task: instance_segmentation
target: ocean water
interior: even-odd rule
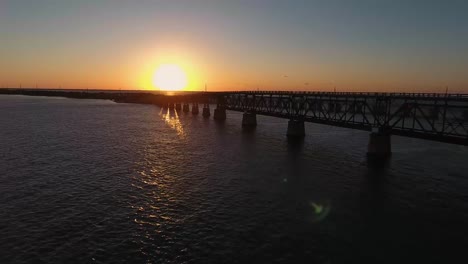
[[[241,126],[242,113],[229,112],[225,123],[219,124],[212,119],[164,110],[152,105],[120,104],[102,100],[82,100],[59,98],[0,95],[0,263],[416,263],[450,263],[459,258],[467,260],[465,253],[468,243],[468,147],[392,136],[393,154],[388,163],[376,165],[366,159],[368,132],[307,123],[304,142],[288,142],[285,136],[288,120],[258,116],[258,127],[253,131],[242,131]]]

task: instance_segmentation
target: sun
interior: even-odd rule
[[[159,66],[156,70],[153,77],[153,85],[161,90],[178,91],[182,90],[186,87],[188,83],[187,81],[187,77],[183,69],[177,65],[173,64],[165,64]]]

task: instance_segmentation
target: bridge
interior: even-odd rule
[[[226,118],[226,110],[243,112],[242,126],[247,129],[257,126],[257,115],[263,115],[289,119],[286,135],[292,138],[300,138],[305,136],[305,129],[304,122],[308,122],[362,130],[371,132],[368,147],[368,154],[372,156],[387,156],[391,154],[391,135],[403,136],[456,144],[468,146],[468,94],[406,93],[365,93],[343,92],[302,92],[278,91],[201,92],[167,94],[143,92],[98,91],[43,90],[27,89],[0,89],[0,94],[16,94],[50,96],[58,96],[88,99],[107,99],[119,102],[153,104],[178,111],[191,112],[199,115],[200,104],[202,108],[202,115],[207,118],[211,116],[210,105],[216,105],[214,112],[214,119],[223,122]]]
[[[316,123],[367,131],[371,131],[368,148],[368,155],[387,156],[391,154],[391,135],[403,136],[456,144],[463,145],[468,145],[468,94],[405,93],[362,93],[328,92],[291,92],[269,91],[241,91],[237,92],[215,93],[203,93],[198,95],[197,101],[204,102],[203,114],[210,117],[209,103],[215,98],[217,107],[214,114],[215,120],[224,120],[226,116],[225,111],[229,110],[243,112],[242,126],[246,128],[257,126],[256,115],[263,115],[289,119],[287,137],[303,137],[305,133],[304,122]],[[185,102],[190,101],[186,97]]]

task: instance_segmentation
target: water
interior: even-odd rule
[[[241,113],[229,112],[226,123],[222,124],[189,114],[169,112],[151,105],[119,104],[108,101],[6,95],[0,98],[0,263],[351,263],[381,263],[448,262],[462,256],[468,243],[468,151],[466,147],[393,136],[393,156],[385,167],[374,166],[365,159],[368,132],[311,124],[306,125],[307,136],[302,144],[289,142],[285,138],[287,120],[258,116],[258,128],[252,132],[241,131]]]

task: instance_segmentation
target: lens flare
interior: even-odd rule
[[[310,207],[311,205],[312,211],[312,221],[315,222],[319,222],[323,220],[327,217],[330,212],[331,208],[331,206],[330,202],[318,203],[320,202],[309,202]]]

